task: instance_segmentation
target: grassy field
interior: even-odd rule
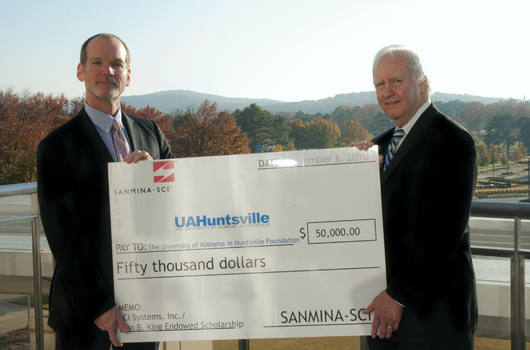
[[[24,306],[27,306],[27,298],[21,298],[21,299],[13,301],[11,301],[11,303]],[[42,296],[43,308],[44,309],[49,309],[49,296]],[[33,307],[35,306],[35,301],[34,296],[31,296],[30,299],[30,306]]]
[[[250,340],[250,350],[341,350],[345,349],[360,350],[360,337],[327,337],[325,338],[298,338],[276,339],[262,339]],[[511,342],[507,340],[475,337],[475,350],[509,350],[511,347]],[[238,350],[238,340],[227,340],[225,341],[214,341],[213,346],[213,350]],[[530,343],[526,343],[526,349],[530,350]]]

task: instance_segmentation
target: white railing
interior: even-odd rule
[[[530,219],[530,204],[526,203],[482,202],[474,201],[470,212],[472,217],[502,218],[514,220],[513,248],[491,247],[491,244],[471,247],[473,255],[482,256],[503,257],[510,258],[511,262],[510,288],[511,292],[511,350],[525,350],[525,259],[530,259],[530,250],[522,248],[521,219]],[[37,184],[33,183],[0,186],[0,197],[6,197],[22,195],[31,195],[31,215],[0,219],[0,224],[32,220],[33,267],[35,302],[35,325],[36,349],[42,350],[44,346],[43,341],[42,283],[39,223],[39,214],[37,196]],[[239,349],[249,349],[249,340],[239,340]],[[361,342],[361,349],[367,349],[365,343]]]
[[[9,218],[0,219],[0,224],[32,220],[32,226],[33,270],[34,284],[35,314],[35,332],[36,350],[44,350],[43,314],[42,293],[42,274],[41,263],[40,240],[39,228],[40,222],[37,195],[37,183],[30,183],[0,186],[0,197],[6,197],[22,195],[31,195],[31,215],[27,215]]]

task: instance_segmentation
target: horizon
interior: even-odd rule
[[[81,44],[94,33],[107,32],[117,35],[126,42],[131,52],[131,86],[124,91],[124,97],[174,90],[186,90],[234,98],[261,98],[290,102],[323,99],[346,93],[373,91],[371,72],[373,56],[382,47],[392,44],[403,44],[417,51],[424,62],[434,90],[448,93],[521,100],[530,95],[530,89],[524,78],[530,76],[530,68],[526,61],[530,51],[521,38],[525,32],[530,3],[525,0],[508,0],[500,4],[487,4],[478,0],[465,1],[448,0],[442,5],[414,0],[405,0],[397,10],[393,1],[372,2],[355,0],[305,1],[300,0],[259,2],[239,0],[216,1],[208,0],[146,3],[120,0],[110,3],[97,0],[89,6],[62,0],[47,4],[33,0],[30,4],[22,2],[5,2],[0,18],[0,29],[6,34],[0,40],[4,55],[0,56],[0,89],[13,88],[16,92],[26,90],[55,95],[63,93],[70,99],[84,93],[84,85],[75,78]],[[80,17],[87,22],[79,27]]]
[[[166,92],[181,91],[188,91],[190,92],[208,95],[213,95],[226,98],[241,99],[257,99],[275,100],[267,97],[260,97],[252,98],[254,97],[236,96],[227,96],[215,94],[207,92],[195,91],[187,89],[169,89],[171,90],[166,90],[151,92],[145,94],[137,95],[126,95],[125,93],[120,97],[132,97],[143,96]],[[508,97],[508,98],[496,96],[483,96],[466,93],[456,93],[436,91],[433,90],[433,97],[436,93],[441,94],[455,95],[474,96],[490,99],[499,99],[506,100],[512,98],[518,101],[529,101],[524,98],[519,99],[519,98]],[[338,93],[334,95],[325,97],[318,98],[310,100],[286,101],[274,100],[280,103],[293,103],[307,101],[314,101],[337,97],[336,96],[340,95],[350,94],[365,93],[372,93],[376,96],[375,90],[371,90],[367,91],[357,91]]]

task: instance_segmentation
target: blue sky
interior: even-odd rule
[[[68,98],[82,95],[85,87],[75,77],[81,43],[98,32],[110,32],[122,38],[131,50],[132,82],[123,95],[137,95],[166,90],[183,89],[232,97],[270,98],[286,101],[327,98],[336,94],[373,90],[371,72],[373,55],[382,47],[392,44],[404,44],[418,51],[427,67],[434,91],[498,97],[530,98],[530,0],[493,0],[397,1],[282,0],[256,1],[248,0],[206,1],[129,1],[113,0],[84,2],[74,1],[0,1],[0,89],[12,87],[17,91],[28,90],[54,94],[65,93]]]

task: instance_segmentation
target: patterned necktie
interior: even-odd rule
[[[385,158],[384,163],[383,172],[385,171],[388,166],[389,163],[392,159],[402,138],[406,135],[403,129],[398,128],[394,133],[393,137],[388,147]]]
[[[117,159],[118,162],[122,162],[125,157],[130,154],[130,149],[127,141],[123,132],[121,128],[118,120],[114,119],[112,126],[113,131],[114,129],[113,138]]]

